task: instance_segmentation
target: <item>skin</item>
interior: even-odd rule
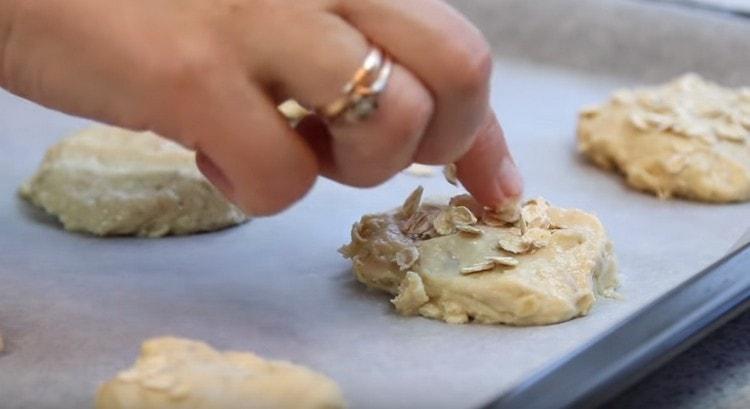
[[[508,151],[500,126],[488,103],[491,55],[483,35],[458,13],[438,0],[0,0],[0,85],[12,93],[57,110],[132,129],[149,129],[198,151],[197,162],[201,171],[231,199],[251,215],[276,214],[304,196],[319,174],[352,186],[367,187],[382,183],[413,162],[433,164],[457,162],[459,179],[483,205],[498,205],[521,194],[522,182]],[[396,63],[388,85],[379,100],[379,109],[362,123],[350,124],[340,121],[328,125],[312,116],[292,130],[274,107],[290,97],[309,107],[321,107],[335,100],[368,53],[368,41],[380,46]]]

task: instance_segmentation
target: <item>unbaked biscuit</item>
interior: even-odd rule
[[[542,199],[530,200],[519,208],[485,209],[467,195],[454,197],[449,203],[421,203],[422,188],[412,194],[400,208],[390,212],[363,216],[352,228],[351,242],[340,250],[345,257],[351,259],[356,278],[367,286],[385,291],[395,296],[391,301],[402,315],[420,315],[453,323],[476,322],[490,324],[535,325],[556,323],[587,314],[599,295],[614,295],[618,283],[613,249],[602,225],[596,217],[579,210],[555,208]]]
[[[282,361],[267,361],[251,353],[241,352],[221,352],[200,341],[169,337],[150,339],[143,343],[140,356],[133,367],[123,371],[99,388],[95,405],[96,409],[314,409],[339,409],[345,406],[340,390],[332,380],[307,368]]]
[[[578,128],[578,149],[601,168],[618,170],[624,174],[628,183],[635,188],[653,193],[662,198],[678,197],[709,202],[745,201],[750,199],[750,88],[729,89],[704,80],[695,74],[687,74],[662,86],[618,91],[604,105],[585,108],[580,112]]]
[[[135,132],[113,127],[97,126],[63,139],[48,151],[38,171],[20,190],[21,196],[58,218],[67,230],[86,232],[97,235],[131,235],[157,237],[172,234],[178,235],[219,229],[244,222],[247,218],[238,208],[228,202],[221,194],[200,172],[195,163],[195,153],[150,132]]]

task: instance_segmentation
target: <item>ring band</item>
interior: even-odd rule
[[[362,83],[377,73],[378,68],[383,64],[383,54],[377,47],[372,47],[366,56],[361,67],[356,71],[352,79],[344,86],[343,91],[344,94],[348,94],[352,92],[354,88]]]
[[[393,62],[378,47],[371,47],[362,64],[355,73],[352,78],[342,89],[342,96],[326,106],[316,110],[317,114],[330,124],[342,118],[348,123],[355,123],[367,119],[378,107],[377,101],[378,97],[385,89],[393,69]]]

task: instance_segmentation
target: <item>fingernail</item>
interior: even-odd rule
[[[233,192],[233,188],[227,177],[224,174],[214,163],[208,156],[199,151],[196,154],[196,162],[197,166],[203,175],[217,188],[223,193],[228,200],[232,201]]]
[[[499,185],[506,197],[517,197],[521,195],[523,190],[523,182],[519,170],[513,161],[509,157],[505,157],[498,171],[498,181]]]

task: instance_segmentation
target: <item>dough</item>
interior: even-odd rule
[[[613,295],[618,283],[612,246],[600,222],[596,217],[581,211],[552,207],[542,199],[531,200],[521,207],[511,206],[505,209],[483,209],[467,195],[453,197],[448,204],[430,203],[420,204],[422,192],[420,187],[406,201],[402,207],[387,213],[365,215],[352,228],[351,243],[341,248],[341,253],[352,260],[355,277],[367,286],[391,293],[396,310],[403,315],[420,315],[453,323],[476,322],[490,324],[535,325],[556,323],[587,314],[598,295]]]
[[[195,164],[194,153],[173,142],[165,140],[150,132],[135,132],[117,128],[97,126],[64,139],[48,151],[39,170],[20,190],[21,196],[57,217],[67,230],[87,232],[97,235],[131,235],[157,237],[169,234],[183,234],[220,229],[246,221],[246,217],[239,209],[229,203],[202,175]]]
[[[709,202],[745,201],[750,199],[750,88],[728,89],[706,81],[694,74],[688,74],[659,87],[617,91],[605,105],[583,109],[580,114],[578,129],[578,149],[603,169],[616,169],[622,172],[631,186],[654,193],[662,198],[678,197]]]
[[[96,399],[95,409],[213,409],[217,408],[230,409],[335,409],[345,407],[342,396],[336,384],[331,380],[306,368],[282,361],[267,361],[251,353],[239,352],[218,352],[203,342],[169,337],[150,339],[143,343],[140,356],[133,367],[121,372],[117,376],[100,387]]]

